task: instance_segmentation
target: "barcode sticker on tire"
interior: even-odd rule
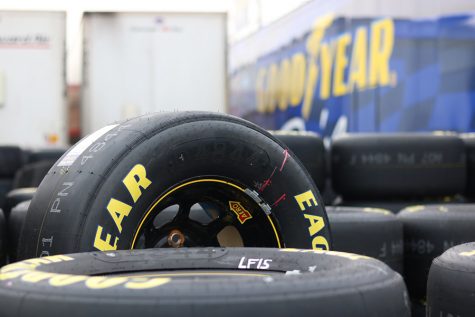
[[[71,166],[78,157],[91,145],[98,139],[105,134],[114,128],[119,125],[110,125],[102,128],[96,131],[83,139],[69,151],[65,157],[56,165],[58,166]]]

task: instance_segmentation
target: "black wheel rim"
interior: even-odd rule
[[[214,178],[202,178],[184,182],[172,188],[158,198],[148,211],[137,230],[132,249],[156,248],[201,247],[211,246],[222,247],[231,246],[240,247],[281,247],[279,235],[271,214],[266,214],[263,202],[256,200],[256,195],[249,195],[249,191],[231,181]]]

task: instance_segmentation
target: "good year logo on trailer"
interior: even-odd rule
[[[317,97],[321,100],[347,95],[356,89],[361,90],[383,86],[395,86],[397,81],[396,73],[390,71],[389,62],[394,48],[394,23],[392,19],[385,19],[377,20],[368,26],[359,27],[353,32],[345,32],[340,34],[335,38],[324,40],[326,30],[331,26],[334,20],[334,16],[326,16],[318,20],[306,41],[306,51],[296,53],[279,61],[260,68],[257,73],[255,90],[257,110],[262,113],[274,113],[278,107],[281,111],[286,111],[289,107],[295,107],[301,104],[301,116],[305,119],[309,118],[313,101]]]

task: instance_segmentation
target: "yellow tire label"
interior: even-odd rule
[[[19,280],[26,283],[35,284],[45,280],[50,286],[57,287],[65,287],[82,283],[87,289],[107,289],[117,287],[121,287],[132,290],[157,288],[168,283],[172,280],[167,277],[146,277],[124,276],[92,276],[82,275],[60,274],[42,271],[37,269],[42,266],[60,262],[65,262],[74,261],[75,259],[71,257],[62,255],[31,259],[5,266],[0,269],[0,281],[11,280]]]

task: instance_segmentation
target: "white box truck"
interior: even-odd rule
[[[90,12],[84,14],[83,27],[83,67],[81,128],[84,136],[112,122],[145,113],[161,111],[204,110],[225,112],[227,96],[226,55],[226,13],[94,13]]]
[[[26,147],[33,147],[64,146],[67,142],[66,126],[65,71],[65,12],[58,12],[0,11],[0,144],[11,144]]]

